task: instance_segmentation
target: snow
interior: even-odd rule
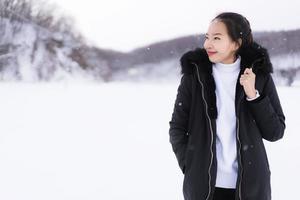
[[[114,72],[112,80],[114,81],[118,81],[118,82],[122,81],[129,82],[149,82],[147,83],[154,82],[175,82],[180,76],[180,72],[181,68],[178,66],[180,65],[178,59],[173,58],[155,63],[145,63],[137,65],[135,65],[128,69],[125,73],[125,71]]]
[[[183,176],[179,168],[169,142],[168,129],[177,89],[178,83],[138,83],[118,82],[106,84],[99,84],[92,82],[69,82],[32,84],[28,83],[0,83],[0,119],[1,123],[0,130],[0,199],[11,200],[26,200],[99,199],[111,200],[128,199],[150,200],[157,199],[166,199],[183,200],[182,189]],[[300,87],[279,87],[278,90],[286,117],[287,130],[283,139],[275,143],[265,142],[268,153],[272,175],[272,182],[273,200],[290,199],[297,196],[300,162],[297,158],[299,153],[297,127],[299,110],[297,104],[300,100]]]
[[[72,34],[76,35],[76,33],[71,30],[66,31],[66,33],[60,32],[52,32],[32,22],[21,23],[19,22],[11,22],[10,20],[3,18],[0,22],[0,32],[4,36],[0,38],[0,46],[4,46],[8,51],[1,55],[0,56],[0,62],[2,69],[1,68],[0,80],[5,81],[22,81],[27,82],[50,81],[57,81],[73,79],[82,79],[93,80],[94,78],[88,71],[81,68],[78,63],[72,60],[71,56],[72,50],[77,48],[82,44],[74,38]],[[57,43],[63,43],[62,47]]]
[[[155,54],[144,55],[146,60],[152,60],[152,63],[147,62],[135,64],[129,64],[132,62],[130,57],[121,61],[128,64],[119,67],[119,71],[115,69],[113,60],[102,58],[98,54],[96,50],[92,51],[91,49],[84,52],[80,48],[84,49],[85,46],[84,41],[75,38],[76,32],[71,30],[57,31],[51,31],[32,22],[21,23],[17,21],[13,21],[4,18],[0,22],[0,32],[4,36],[0,38],[0,46],[2,50],[0,57],[0,68],[1,66],[0,80],[5,81],[21,81],[28,82],[51,81],[55,82],[75,80],[79,79],[89,81],[96,80],[103,81],[107,80],[114,81],[168,81],[178,79],[180,74],[179,57],[174,55],[160,60],[158,56],[154,62]],[[299,52],[289,52],[289,53],[276,56],[271,58],[275,71],[275,80],[277,84],[285,85],[292,84],[294,80],[300,80],[299,66],[300,66]],[[149,46],[146,51],[153,51]],[[174,51],[169,51],[170,55],[174,54]],[[282,73],[277,70],[284,70]],[[109,57],[114,55],[112,53]],[[292,76],[296,73],[295,77]]]
[[[271,59],[273,64],[276,69],[287,69],[300,67],[300,61],[299,54],[298,52],[296,53],[280,54],[280,55],[272,57]]]

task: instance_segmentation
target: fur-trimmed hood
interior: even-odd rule
[[[244,49],[240,55],[241,57],[241,69],[243,72],[245,68],[252,68],[254,73],[261,73],[265,74],[272,73],[273,71],[272,63],[270,61],[269,55],[266,48],[263,47],[255,42],[250,46],[245,49]],[[181,73],[184,74],[189,74],[193,73],[194,67],[190,65],[192,65],[192,63],[196,63],[199,67],[201,71],[211,73],[212,71],[212,63],[209,59],[205,49],[201,48],[196,48],[196,49],[185,53],[181,58],[180,60],[181,66]]]

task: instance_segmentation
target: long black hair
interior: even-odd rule
[[[250,58],[250,60],[246,62],[250,65],[245,67],[251,67],[255,73],[257,69],[266,66],[271,66],[270,70],[272,73],[272,65],[266,49],[264,48],[253,40],[253,36],[250,24],[246,18],[240,14],[231,12],[225,12],[216,16],[213,20],[217,20],[225,24],[229,36],[233,41],[239,44],[242,40],[241,44],[235,54],[240,56],[245,59]],[[261,52],[259,53],[253,53],[255,52]],[[252,50],[257,49],[254,51]]]
[[[229,37],[235,42],[240,43],[239,41],[241,40],[241,44],[239,48],[236,53],[238,55],[246,48],[252,45],[253,43],[253,37],[252,32],[249,21],[243,16],[241,14],[230,12],[225,12],[216,16],[213,20],[217,20],[223,22],[225,25],[227,29]]]

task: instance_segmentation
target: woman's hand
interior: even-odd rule
[[[252,98],[256,97],[255,80],[256,75],[253,73],[252,68],[246,68],[243,74],[241,75],[240,80],[240,84],[242,85],[245,92],[248,98],[252,99]]]

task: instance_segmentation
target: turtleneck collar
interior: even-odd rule
[[[238,57],[234,63],[227,64],[219,63],[215,63],[214,62],[213,67],[219,71],[226,72],[230,72],[239,71],[240,69],[241,58],[239,55]]]

